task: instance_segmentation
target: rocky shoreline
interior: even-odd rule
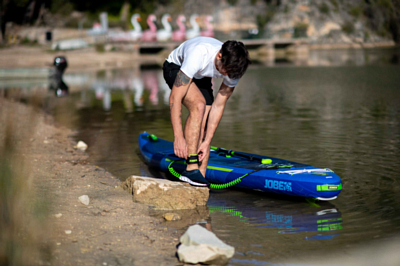
[[[181,265],[176,257],[176,247],[183,232],[168,226],[161,216],[150,216],[148,206],[132,202],[132,196],[123,190],[120,182],[104,169],[87,163],[87,154],[74,148],[76,144],[72,137],[74,133],[68,129],[55,126],[51,117],[29,105],[0,98],[0,155],[4,155],[9,143],[13,143],[12,158],[22,163],[22,167],[11,176],[10,185],[23,190],[17,194],[10,194],[1,208],[10,212],[11,224],[0,221],[6,233],[8,225],[14,229],[0,238],[0,247],[7,245],[16,245],[18,252],[0,248],[0,262],[12,262],[16,264],[67,265]],[[88,195],[90,201],[88,205],[82,204],[78,198],[83,195]],[[20,199],[21,203],[16,212],[13,204]],[[37,211],[38,207],[44,210]],[[10,165],[15,161],[9,161]]]

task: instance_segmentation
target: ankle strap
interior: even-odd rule
[[[198,154],[190,154],[187,159],[186,162],[188,164],[197,164],[198,162]]]

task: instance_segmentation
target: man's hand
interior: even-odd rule
[[[198,157],[200,162],[210,153],[210,143],[207,141],[203,141],[200,145],[197,152],[198,153]]]
[[[175,138],[174,145],[174,151],[175,155],[181,158],[187,159],[188,154],[188,150],[187,145],[185,138],[181,137],[183,138]]]

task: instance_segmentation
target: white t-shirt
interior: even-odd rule
[[[215,57],[221,48],[223,43],[213,38],[207,37],[195,37],[184,42],[172,52],[167,59],[168,62],[181,66],[180,70],[191,79],[193,78],[200,79],[204,77],[223,78],[223,83],[230,87],[235,87],[240,79],[232,79],[227,76],[222,75],[215,67]]]

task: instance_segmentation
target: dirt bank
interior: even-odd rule
[[[120,182],[105,170],[86,162],[87,154],[73,148],[76,144],[71,137],[74,133],[68,129],[55,127],[52,118],[31,106],[0,98],[0,156],[4,161],[0,166],[2,173],[9,168],[9,175],[0,175],[1,184],[8,184],[6,193],[2,191],[0,210],[4,214],[0,220],[0,226],[2,233],[0,237],[0,264],[13,262],[20,265],[180,265],[175,256],[176,247],[180,233],[176,229],[168,228],[162,218],[149,217],[149,207],[144,205],[133,203],[130,195],[119,187]],[[88,195],[91,203],[87,206],[78,201],[80,195]]]

